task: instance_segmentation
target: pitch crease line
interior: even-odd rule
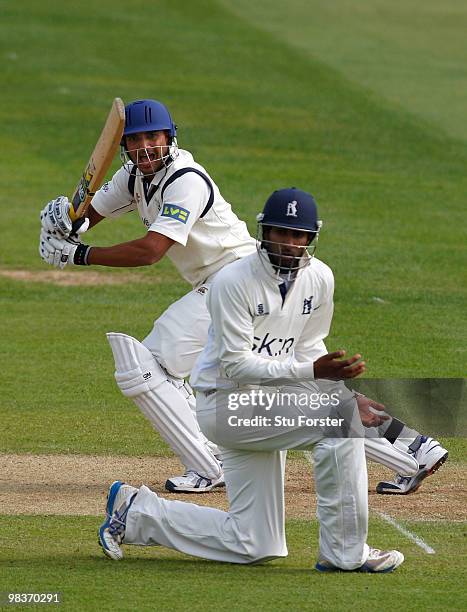
[[[377,515],[413,542],[428,554],[436,554],[435,550],[427,544],[426,544],[422,538],[415,534],[410,531],[401,525],[394,519],[389,515],[383,512],[377,510],[373,510]],[[311,451],[304,451],[304,455],[310,464],[313,464],[313,456]]]
[[[435,550],[427,544],[426,544],[422,538],[415,534],[410,531],[401,525],[394,519],[389,515],[383,512],[377,510],[373,510],[377,515],[404,535],[418,546],[428,554],[435,554]]]

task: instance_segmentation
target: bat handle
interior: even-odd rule
[[[94,192],[87,191],[85,197],[80,200],[74,201],[71,204],[69,210],[69,215],[72,222],[72,227],[71,234],[75,234],[84,233],[88,228],[89,224],[89,220],[84,216],[89,206],[93,196],[95,195]],[[87,226],[80,231],[79,231],[85,222]]]
[[[70,234],[70,235],[84,233],[79,231],[82,226],[88,221],[85,217],[81,217],[73,222],[72,224],[72,228]],[[82,231],[87,231],[87,226],[86,228]]]

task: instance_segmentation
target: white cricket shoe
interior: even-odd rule
[[[400,552],[396,550],[383,551],[370,547],[369,552],[369,556],[363,565],[353,570],[343,570],[333,565],[328,561],[323,558],[319,559],[315,566],[316,570],[323,572],[348,571],[370,573],[388,573],[393,571],[404,562],[404,555]]]
[[[406,495],[415,491],[420,487],[422,482],[427,476],[431,475],[438,470],[448,457],[448,451],[440,445],[440,443],[430,437],[419,435],[409,447],[409,451],[419,463],[419,470],[414,476],[410,477],[404,476],[400,474],[396,474],[394,481],[385,481],[379,482],[376,488],[377,493],[384,494]]]
[[[170,478],[166,481],[165,486],[167,491],[179,493],[203,493],[211,491],[213,488],[225,486],[224,476],[222,472],[218,479],[212,479],[202,476],[193,470],[188,470],[183,476]]]
[[[123,558],[123,553],[120,547],[124,538],[128,511],[139,489],[126,484],[121,481],[114,481],[109,489],[106,506],[106,519],[99,529],[98,536],[99,543],[107,556],[114,560],[119,560]]]

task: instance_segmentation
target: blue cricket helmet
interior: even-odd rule
[[[262,212],[257,217],[257,222],[263,226],[274,226],[289,229],[306,231],[314,234],[318,233],[322,224],[318,217],[317,205],[312,195],[294,187],[274,191],[266,202]]]
[[[168,131],[171,138],[175,138],[177,129],[168,110],[165,105],[158,101],[149,99],[144,99],[129,103],[125,108],[125,121],[124,136],[140,132],[155,131]]]

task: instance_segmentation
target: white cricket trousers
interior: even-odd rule
[[[367,477],[363,438],[324,438],[319,431],[305,427],[280,436],[264,431],[263,439],[238,439],[235,448],[222,448],[229,512],[188,503],[163,499],[144,485],[140,488],[128,513],[124,543],[148,546],[161,545],[192,555],[212,560],[244,564],[286,556],[284,501],[284,473],[286,454],[283,447],[313,450],[317,503],[317,514],[320,524],[320,556],[339,568],[350,570],[360,566],[367,560],[368,548],[366,543],[368,518]],[[219,410],[219,399],[198,394],[198,417],[201,428],[207,437],[216,440],[216,402]]]
[[[182,379],[186,378],[190,373],[197,358],[203,349],[207,341],[210,322],[210,316],[206,306],[206,295],[214,276],[208,279],[203,286],[189,292],[168,307],[160,317],[155,320],[153,328],[142,342],[151,352],[159,363],[164,367],[171,376]]]

